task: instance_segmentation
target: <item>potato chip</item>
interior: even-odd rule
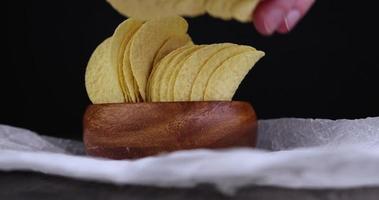
[[[146,100],[145,90],[146,90],[147,81],[153,65],[154,58],[157,53],[159,49],[167,39],[173,36],[178,35],[185,35],[188,29],[188,25],[184,18],[178,17],[168,17],[170,18],[165,18],[148,21],[135,33],[131,42],[130,57],[131,66],[133,74],[138,86],[139,91],[143,100]]]
[[[174,93],[174,101],[186,101],[190,100],[191,93],[191,89],[195,79],[204,64],[215,54],[221,50],[234,45],[232,44],[226,43],[217,44],[205,46],[205,47],[198,50],[191,54],[191,56],[187,59],[185,61],[182,66],[178,66],[179,71],[175,79],[173,91]]]
[[[248,22],[252,21],[252,19],[253,13],[255,9],[260,1],[261,0],[240,0],[235,4],[233,5],[232,10],[233,18],[234,18],[241,22]]]
[[[205,4],[206,0],[152,0],[107,0],[112,6],[116,10],[121,14],[125,16],[132,17],[143,20],[148,20],[160,18],[180,15],[181,16],[197,16],[205,13]]]
[[[108,3],[117,11],[121,14],[125,16],[133,17],[133,15],[139,15],[138,11],[140,11],[142,5],[139,0],[107,0]],[[145,18],[141,17],[135,17],[139,19],[146,20]]]
[[[133,19],[129,19],[120,24],[115,31],[112,37],[107,39],[96,48],[88,63],[86,74],[86,88],[91,101],[96,104],[103,103],[114,103],[151,101],[155,102],[176,101],[188,101],[231,100],[240,83],[252,67],[265,54],[251,47],[227,43],[208,45],[194,45],[187,33],[188,25],[182,17],[170,17],[157,19],[145,22]]]
[[[168,76],[170,77],[168,81],[166,92],[164,93],[165,101],[175,101],[174,98],[174,87],[177,76],[181,68],[184,64],[187,59],[194,53],[199,50],[207,46],[205,45],[198,45],[198,47],[197,48],[192,50],[187,56],[183,57],[183,59],[178,61],[177,63],[172,69],[171,74]]]
[[[190,100],[193,101],[203,101],[204,99],[204,95],[207,84],[209,79],[215,70],[224,62],[234,56],[244,52],[255,50],[255,49],[249,46],[235,45],[232,46],[224,49],[223,49],[217,53],[212,56],[202,67],[198,73],[193,83],[191,90],[191,96]]]
[[[193,17],[201,15],[207,12],[212,16],[227,20],[234,18],[241,22],[248,22],[252,20],[252,13],[260,1],[261,0],[189,0],[107,0],[112,6],[115,9],[121,14],[129,17],[133,17],[142,20],[148,20],[179,15],[180,16],[186,16]]]
[[[233,97],[240,84],[244,78],[251,69],[264,55],[264,53],[260,51],[248,51],[235,56],[227,60],[214,72],[209,80],[205,91],[204,100],[207,101],[230,101]]]
[[[210,0],[212,1],[207,1],[206,5],[206,9],[207,11],[211,16],[220,18],[226,20],[228,20],[232,18],[232,11],[233,5],[240,0]]]
[[[162,46],[156,55],[154,59],[154,62],[152,71],[150,75],[149,79],[152,79],[152,75],[155,73],[157,66],[158,63],[166,56],[173,51],[183,46],[188,45],[193,45],[193,43],[189,35],[187,33],[186,35],[182,35],[174,36],[168,39]],[[151,81],[149,80],[147,84],[147,91],[146,96],[148,101],[151,101],[150,92],[150,85]]]
[[[139,102],[139,98],[138,87],[135,82],[135,79],[132,72],[130,61],[130,51],[131,43],[129,42],[124,52],[123,59],[121,67],[122,80],[121,81],[126,87],[129,93],[128,93],[130,100],[130,102]]]
[[[142,20],[149,20],[157,18],[172,16],[176,15],[174,11],[174,5],[176,2],[176,0],[107,0],[116,11],[125,16],[136,18]]]
[[[168,65],[167,65],[161,80],[159,94],[159,100],[164,102],[165,101],[173,101],[173,94],[172,90],[176,75],[179,71],[177,70],[179,66],[183,65],[184,61],[194,52],[203,47],[204,46],[194,45],[185,49],[176,55]]]
[[[134,92],[137,102],[142,102],[143,100],[141,97],[141,96],[138,89],[138,85],[135,79],[133,79]]]
[[[85,83],[87,92],[90,99],[94,104],[113,103],[119,103],[126,102],[119,82],[117,78],[118,76],[117,68],[114,67],[111,62],[110,55],[111,38],[108,38],[100,44],[92,54],[87,66],[85,76]]]
[[[192,17],[204,14],[205,12],[205,5],[207,1],[205,0],[175,0],[177,3],[174,5],[175,13],[179,15],[186,16],[190,16]]]
[[[167,40],[166,41],[159,50],[154,59],[154,66],[163,58],[171,52],[174,51],[174,50],[186,45],[193,44],[191,37],[187,34],[183,35],[177,35],[172,37]]]
[[[186,49],[194,45],[189,44],[179,48],[171,52],[166,56],[159,62],[154,66],[154,69],[149,78],[148,85],[149,101],[155,102],[159,101],[159,96],[160,84],[163,76],[166,70],[168,65],[173,59],[176,55],[180,53]]]
[[[130,93],[129,93],[131,85],[127,86],[126,84],[129,83],[124,79],[130,79],[130,77],[125,78],[124,76],[132,76],[132,74],[123,72],[123,64],[125,48],[126,48],[135,32],[142,26],[143,22],[139,20],[132,19],[128,19],[121,23],[116,29],[112,37],[110,52],[112,65],[118,70],[118,76],[122,90],[127,101],[131,101]]]

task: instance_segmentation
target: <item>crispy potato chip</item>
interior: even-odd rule
[[[252,69],[256,62],[260,60],[264,56],[264,52],[258,51],[248,51],[235,56],[227,60],[214,72],[209,80],[205,91],[204,100],[207,101],[221,101],[223,100],[228,101],[232,100],[233,97],[240,84],[249,71]]]
[[[252,21],[252,14],[260,1],[261,0],[239,0],[238,2],[233,5],[232,10],[233,18],[241,22],[248,22]]]
[[[184,59],[178,60],[177,64],[175,64],[170,73],[166,91],[163,96],[164,96],[165,101],[175,101],[174,98],[174,85],[178,74],[185,61],[194,53],[199,50],[207,46],[205,45],[198,45],[197,48],[194,49],[190,52],[188,52],[188,55],[184,56],[182,54],[183,58]]]
[[[136,18],[142,20],[149,20],[157,18],[172,16],[176,15],[174,11],[174,4],[177,2],[174,0],[107,0],[116,11],[125,16]]]
[[[124,76],[132,76],[132,73],[125,73],[122,68],[123,68],[124,53],[126,48],[135,32],[142,26],[143,22],[139,20],[131,19],[127,19],[118,26],[115,31],[112,37],[110,52],[112,65],[118,70],[118,76],[122,90],[127,101],[133,101],[129,93],[131,85],[127,86],[126,84],[130,84],[124,79],[129,79],[129,77],[125,78]]]
[[[167,69],[167,67],[176,56],[183,51],[193,46],[194,45],[190,44],[179,48],[171,52],[160,61],[154,68],[155,68],[153,72],[151,73],[148,86],[149,86],[148,90],[150,94],[148,95],[150,99],[150,101],[154,102],[158,102],[160,100],[159,97],[160,86],[162,78],[164,75]]]
[[[167,39],[173,36],[178,35],[185,35],[188,29],[188,25],[184,18],[178,17],[168,17],[170,18],[165,18],[148,21],[135,33],[131,42],[130,57],[131,66],[133,74],[138,86],[139,91],[143,100],[146,100],[145,92],[148,78],[153,66],[154,57],[157,53],[159,49]]]
[[[138,89],[138,85],[135,79],[133,79],[134,91],[135,96],[137,100],[137,102],[142,102],[143,100],[140,94]]]
[[[248,22],[252,20],[252,13],[260,1],[261,0],[107,0],[115,10],[116,10],[121,14],[129,17],[133,17],[142,20],[148,20],[179,15],[180,16],[186,16],[193,17],[201,15],[207,12],[212,16],[227,20],[234,18],[241,22]]]
[[[211,16],[220,18],[226,20],[228,20],[232,18],[232,11],[233,5],[240,0],[210,0],[212,1],[207,1],[206,5],[206,9],[207,11]]]
[[[156,71],[157,65],[163,58],[173,51],[181,47],[188,45],[193,45],[193,43],[189,35],[187,33],[186,35],[182,35],[174,36],[168,39],[162,46],[156,55],[154,59],[154,61],[153,68],[148,81],[147,86],[146,96],[148,101],[152,100],[150,96],[150,87],[151,89],[150,83],[151,83],[150,79],[152,79],[153,75]]]
[[[167,65],[161,80],[159,92],[159,100],[164,102],[167,101],[173,101],[173,95],[172,90],[176,75],[178,71],[178,66],[179,66],[183,65],[184,61],[194,52],[203,47],[204,46],[194,45],[183,50],[174,57],[168,65]]]
[[[117,78],[118,76],[117,68],[112,65],[110,58],[110,54],[111,38],[108,38],[100,44],[92,54],[87,66],[85,76],[85,83],[87,92],[90,99],[94,104],[113,103],[119,103],[126,102],[119,82]]]
[[[150,92],[149,96],[151,101],[155,102],[159,101],[159,90],[161,81],[165,71],[167,68],[168,63],[170,63],[175,56],[185,49],[193,45],[187,45],[173,51],[166,56],[155,66],[154,65],[154,70],[150,75],[149,79],[149,83],[148,85],[149,87],[148,91]]]
[[[215,54],[223,49],[235,45],[228,43],[224,43],[220,44],[215,44],[206,46],[198,50],[191,54],[189,58],[185,60],[182,66],[177,66],[179,71],[175,78],[174,86],[173,90],[174,94],[174,101],[186,101],[190,100],[192,86],[199,72],[204,64]]]
[[[205,13],[205,4],[206,0],[152,0],[107,0],[112,6],[116,10],[121,14],[125,16],[132,17],[143,20],[148,20],[160,18],[180,15],[181,16],[196,16],[201,15]]]
[[[145,22],[133,19],[129,19],[120,24],[115,31],[112,37],[107,39],[96,48],[88,63],[86,73],[86,88],[90,99],[94,104],[151,101],[155,102],[176,101],[231,100],[240,83],[252,67],[265,54],[251,47],[227,43],[208,45],[194,45],[187,33],[188,25],[182,17],[170,17],[152,20]]]
[[[174,50],[186,45],[191,44],[193,44],[191,37],[187,34],[183,35],[176,35],[172,37],[171,37],[167,40],[166,41],[159,50],[154,59],[154,66],[163,58],[167,55]]]
[[[207,84],[209,79],[215,70],[224,62],[234,56],[244,52],[255,50],[255,49],[249,46],[237,45],[233,45],[233,46],[223,49],[212,56],[202,67],[198,73],[193,83],[191,90],[191,96],[190,100],[193,101],[204,101],[204,95]]]
[[[205,5],[207,1],[205,0],[174,0],[177,2],[174,6],[175,13],[179,15],[186,16],[190,16],[192,17],[201,15],[205,13]]]
[[[130,61],[130,51],[131,43],[129,42],[124,52],[123,59],[121,67],[121,71],[122,77],[123,78],[121,82],[125,85],[129,93],[128,93],[130,100],[130,102],[139,102],[138,93],[138,86],[136,85],[134,77],[132,71]]]

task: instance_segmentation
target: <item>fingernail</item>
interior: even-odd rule
[[[285,18],[285,25],[288,31],[292,30],[298,22],[299,21],[301,17],[301,13],[298,10],[294,9],[296,10],[291,10],[287,15]]]
[[[281,9],[271,9],[267,14],[265,18],[264,25],[265,28],[267,33],[269,34],[273,34],[275,30],[279,27],[285,15],[283,10]]]

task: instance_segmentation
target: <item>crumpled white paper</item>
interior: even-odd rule
[[[297,188],[340,188],[370,186],[379,186],[379,117],[357,120],[340,120],[336,121],[328,120],[291,119],[261,120],[259,126],[258,149],[246,149],[204,150],[184,151],[131,161],[130,160],[118,161],[89,157],[84,154],[83,144],[79,142],[42,136],[27,130],[6,126],[0,126],[0,170],[7,171],[21,170],[34,171],[50,174],[80,179],[120,184],[133,184],[155,186],[184,187],[191,187],[203,183],[213,184],[221,191],[229,194],[244,186],[253,185],[275,186]]]

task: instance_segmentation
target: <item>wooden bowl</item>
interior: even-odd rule
[[[205,148],[254,147],[256,143],[257,125],[257,120],[256,115],[250,103],[233,101],[234,102],[180,102],[158,103],[114,104],[90,105],[87,109],[84,116],[84,142],[86,150],[89,155],[116,159],[139,158],[154,155],[165,152],[170,152],[178,150]]]

